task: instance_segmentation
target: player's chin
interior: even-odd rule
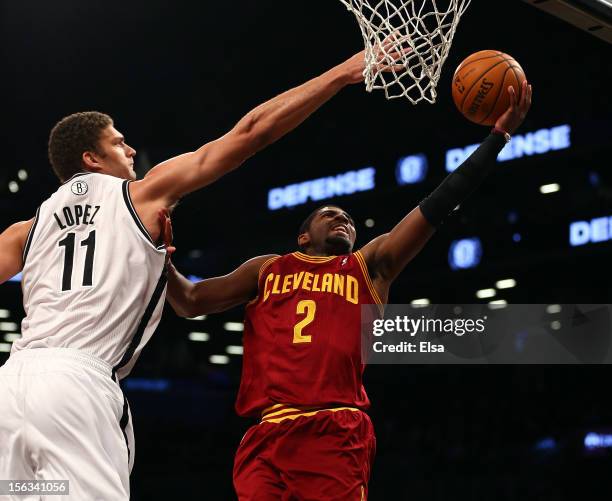
[[[327,237],[326,242],[329,247],[332,248],[334,253],[338,255],[342,254],[346,254],[350,252],[352,248],[353,244],[349,238],[338,234],[334,234]]]

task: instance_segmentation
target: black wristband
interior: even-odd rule
[[[438,226],[456,207],[467,199],[482,183],[494,167],[498,155],[506,144],[505,138],[498,134],[490,134],[471,156],[443,181],[419,206],[424,216],[432,226]]]

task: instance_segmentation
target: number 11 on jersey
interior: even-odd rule
[[[62,283],[62,291],[68,291],[72,289],[72,279],[75,251],[75,233],[69,233],[65,238],[58,243],[58,247],[65,247],[64,258],[64,265]],[[89,233],[89,237],[81,242],[81,247],[87,247],[82,286],[93,286],[93,269],[95,249],[96,239],[96,230]]]

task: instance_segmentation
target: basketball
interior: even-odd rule
[[[510,97],[507,90],[509,86],[513,86],[517,95],[517,100],[520,99],[522,84],[526,79],[524,71],[515,59],[503,52],[492,50],[484,50],[471,55],[460,64],[454,74],[452,92],[454,102],[461,113],[469,120],[477,124],[490,126],[495,124],[498,118],[506,111],[510,104]]]

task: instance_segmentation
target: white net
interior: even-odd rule
[[[424,100],[434,104],[437,96],[436,89],[443,65],[447,58],[459,20],[472,0],[340,0],[357,18],[365,43],[366,68],[364,72],[367,90],[384,89],[387,99],[406,97],[414,104]]]

